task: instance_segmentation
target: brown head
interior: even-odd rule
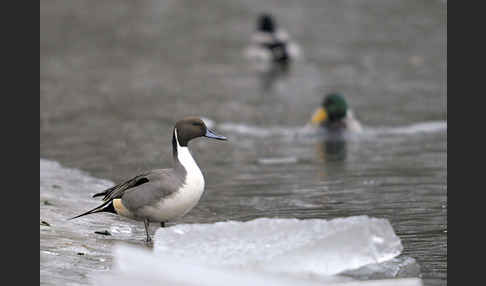
[[[206,127],[205,123],[201,119],[197,117],[187,117],[175,123],[174,132],[174,141],[177,135],[177,141],[180,146],[187,146],[188,142],[193,139],[200,137],[205,137],[213,139],[222,140],[227,140],[227,138],[223,136],[215,134],[213,131]]]

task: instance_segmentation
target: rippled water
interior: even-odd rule
[[[214,129],[230,138],[230,142],[215,142],[199,139],[191,144],[191,149],[206,178],[206,193],[199,205],[179,222],[213,222],[230,219],[247,220],[259,217],[333,218],[364,214],[389,219],[404,245],[404,254],[418,261],[426,285],[445,285],[447,268],[447,168],[446,3],[441,1],[273,1],[227,1],[202,5],[196,1],[100,1],[90,2],[41,1],[40,6],[40,156],[79,169],[96,177],[118,182],[146,169],[171,166],[170,136],[174,122],[185,115],[200,115],[212,123]],[[40,214],[52,227],[41,226],[41,284],[88,283],[89,272],[107,270],[112,260],[108,248],[118,240],[140,243],[144,236],[143,225],[107,215],[69,223],[61,220],[97,205],[89,196],[111,183],[106,180],[105,185],[86,183],[90,188],[66,189],[66,182],[41,187]],[[277,71],[256,72],[242,53],[248,43],[257,13],[263,10],[272,11],[279,22],[301,46],[304,57],[285,73]],[[325,93],[332,90],[342,91],[364,128],[364,132],[343,142],[328,141],[304,127]],[[94,235],[92,231],[106,229],[114,234],[108,238]],[[101,244],[103,248],[89,249]]]

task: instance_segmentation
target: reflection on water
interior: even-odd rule
[[[328,140],[319,141],[316,145],[317,153],[320,159],[325,162],[337,162],[346,160],[347,151],[346,146],[347,148],[347,143],[345,139],[340,140],[338,139],[332,139]]]
[[[291,63],[287,62],[276,62],[271,64],[268,68],[263,71],[259,72],[260,83],[261,89],[264,94],[271,92],[273,87],[276,82],[281,80],[283,81],[289,76],[291,65]]]

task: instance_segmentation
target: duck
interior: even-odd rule
[[[329,133],[355,132],[354,133],[362,132],[362,128],[361,124],[354,116],[353,112],[349,109],[347,101],[342,94],[335,92],[326,95],[323,100],[321,105],[313,114],[310,120],[310,124],[326,131]]]
[[[291,41],[289,34],[283,29],[277,26],[274,16],[269,13],[261,13],[257,18],[256,30],[251,37],[251,43],[246,52],[248,57],[255,60],[273,63],[286,64],[300,57],[300,47],[295,42]]]
[[[105,212],[125,217],[137,221],[144,221],[147,243],[151,241],[149,230],[150,223],[158,223],[164,228],[167,222],[183,216],[196,206],[204,192],[205,180],[201,171],[188,148],[188,144],[191,140],[201,137],[226,141],[227,137],[220,135],[209,129],[199,117],[186,117],[176,122],[173,129],[172,142],[173,168],[156,169],[144,172],[92,196],[95,197],[102,197],[102,204],[95,208],[69,219],[74,219],[87,215]]]

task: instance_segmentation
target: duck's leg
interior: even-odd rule
[[[160,222],[160,225],[163,229],[165,226],[165,222]]]
[[[149,220],[147,219],[145,219],[144,222],[146,233],[146,241],[147,243],[151,241],[151,238],[149,234]]]

